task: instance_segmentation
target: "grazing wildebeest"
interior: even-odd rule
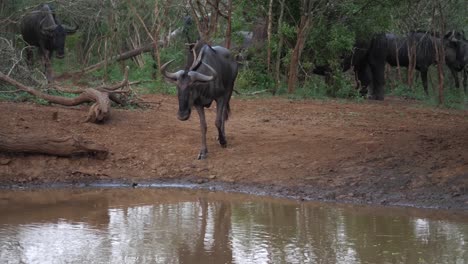
[[[451,48],[446,50],[445,58],[446,64],[450,70],[453,76],[456,88],[459,89],[460,85],[458,75],[459,72],[462,72],[463,76],[463,83],[464,91],[467,92],[468,80],[468,42],[465,37],[463,32],[451,31],[444,36],[444,40]]]
[[[340,56],[340,68],[343,72],[348,71],[351,67],[354,72],[357,85],[356,89],[360,89],[360,93],[364,96],[367,92],[367,87],[371,84],[372,78],[369,66],[367,62],[367,52],[369,48],[369,41],[357,41],[350,52],[345,53]],[[325,76],[326,80],[330,79],[332,74],[332,68],[328,65],[317,65],[313,70],[314,74]]]
[[[56,51],[56,58],[64,58],[64,48],[66,35],[76,32],[77,28],[78,27],[72,28],[60,24],[56,17],[54,12],[48,4],[41,4],[31,12],[24,16],[21,22],[21,33],[24,39],[29,45],[38,47],[39,53],[41,55],[45,70],[46,76],[49,81],[52,81],[51,57],[54,51]],[[29,50],[28,58],[31,59],[32,55]]]
[[[219,142],[222,147],[227,147],[225,131],[225,123],[228,118],[230,110],[229,104],[238,70],[238,66],[228,49],[220,46],[212,47],[200,41],[190,47],[187,62],[185,69],[173,73],[165,71],[167,67],[172,61],[167,62],[161,67],[160,71],[167,81],[176,84],[179,104],[179,109],[177,115],[178,119],[182,121],[188,120],[190,116],[192,106],[196,108],[200,118],[200,123],[202,138],[201,137],[202,145],[197,159],[205,159],[208,152],[206,142],[206,135],[207,127],[204,110],[205,107],[209,108],[213,101],[216,101],[217,107],[216,119],[215,124],[218,130],[219,138]]]

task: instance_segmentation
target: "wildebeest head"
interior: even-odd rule
[[[468,42],[465,37],[463,32],[452,31],[443,36],[446,43],[446,60],[448,65],[457,71],[462,70],[468,63]]]
[[[177,86],[177,90],[179,105],[179,109],[177,115],[178,119],[182,121],[188,120],[190,118],[191,110],[193,103],[193,97],[192,95],[194,87],[198,84],[206,83],[212,81],[216,77],[217,73],[212,67],[207,64],[200,62],[209,69],[212,73],[212,75],[208,75],[195,71],[193,66],[188,70],[180,70],[173,73],[166,71],[167,66],[174,60],[171,60],[163,65],[160,70],[165,79],[170,82],[175,84]]]
[[[60,24],[55,15],[54,11],[50,7],[46,5],[40,8],[43,12],[43,17],[40,23],[40,30],[42,35],[48,39],[48,46],[52,49],[50,50],[56,51],[56,58],[64,58],[64,53],[65,39],[67,34],[71,34],[75,33],[78,28],[77,26],[73,27],[73,28],[69,26]]]
[[[42,29],[42,33],[46,35],[50,38],[52,47],[55,52],[56,50],[56,57],[61,59],[64,58],[65,53],[64,51],[66,35],[75,33],[77,29],[77,27],[73,28],[71,28],[67,26],[59,24],[46,28]]]

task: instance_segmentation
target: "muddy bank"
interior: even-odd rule
[[[176,119],[177,103],[176,97],[153,95],[144,98],[153,106],[146,110],[114,110],[110,121],[102,125],[83,123],[87,107],[69,108],[22,103],[0,103],[1,117],[1,133],[57,136],[78,135],[104,145],[111,151],[107,159],[99,160],[89,157],[64,158],[40,155],[0,155],[0,185],[7,188],[25,186],[51,186],[59,184],[69,184],[81,186],[99,183],[137,184],[162,183],[193,184],[198,187],[283,196],[299,199],[343,202],[468,210],[468,113],[464,111],[436,109],[419,106],[414,103],[391,98],[383,102],[348,103],[328,101],[291,101],[284,99],[233,99],[231,117],[227,124],[228,149],[221,149],[217,143],[214,123],[215,109],[207,110],[209,159],[202,161],[196,160],[200,144],[198,117],[194,114],[189,121],[181,122]]]

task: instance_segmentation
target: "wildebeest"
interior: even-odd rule
[[[455,47],[446,40],[442,39],[435,33],[420,31],[409,32],[406,36],[397,36],[391,33],[375,35],[370,43],[366,60],[371,71],[371,77],[372,83],[369,87],[371,88],[370,95],[371,99],[384,100],[384,86],[385,82],[384,78],[385,66],[386,62],[392,66],[410,67],[410,59],[412,59],[412,63],[416,70],[420,72],[425,93],[428,94],[427,74],[429,67],[438,62],[437,53],[443,50],[446,54],[457,53]]]
[[[458,75],[459,72],[462,72],[463,76],[463,83],[464,91],[467,92],[468,80],[468,42],[465,37],[463,32],[451,31],[444,36],[444,41],[447,42],[447,46],[449,46],[452,48],[446,50],[445,58],[446,64],[450,70],[453,76],[456,88],[458,89],[460,86]]]
[[[380,34],[375,34],[370,41],[360,41],[356,43],[351,54],[347,54],[343,56],[341,66],[344,72],[352,66],[361,85],[362,91],[366,92],[365,88],[369,88],[368,99],[384,100],[384,86],[385,82],[384,77],[386,62],[392,66],[410,67],[410,59],[411,57],[414,68],[420,72],[425,92],[428,94],[427,73],[430,66],[437,63],[437,55],[436,46],[439,51],[444,50],[446,63],[451,70],[457,84],[458,82],[458,77],[457,73],[463,70],[466,77],[466,67],[468,60],[468,47],[466,39],[461,40],[458,34],[456,38],[451,37],[447,34],[445,38],[440,38],[438,34],[424,31],[413,31],[404,36],[398,36],[392,33]],[[326,66],[320,66],[315,68],[313,72],[317,74],[327,75],[331,73],[330,68]],[[465,77],[464,84],[467,82]]]
[[[410,51],[411,49],[414,66],[420,72],[424,88],[427,94],[427,72],[430,65],[436,63],[436,55],[435,46],[441,47],[441,43],[439,39],[426,32],[409,32],[406,36],[402,37],[390,33],[374,35],[372,39],[364,45],[364,49],[367,49],[365,59],[361,65],[367,65],[369,70],[363,71],[361,76],[370,81],[368,99],[384,100],[384,87],[385,81],[384,76],[386,62],[392,66],[410,67]]]
[[[367,62],[367,54],[369,47],[369,41],[357,41],[350,52],[345,53],[341,55],[339,59],[340,63],[340,68],[343,72],[347,71],[351,68],[353,69],[357,83],[357,89],[360,89],[361,95],[366,95],[368,86],[371,84],[372,78],[369,66]],[[321,75],[328,79],[332,76],[332,68],[328,65],[318,65],[311,71],[315,74]]]
[[[179,109],[177,115],[178,119],[182,121],[189,120],[192,107],[196,108],[200,118],[201,136],[202,143],[198,159],[205,159],[207,155],[208,151],[206,143],[206,135],[207,127],[204,109],[210,107],[213,101],[216,101],[217,107],[216,119],[215,124],[218,130],[219,137],[218,139],[221,146],[226,148],[227,142],[225,132],[225,123],[228,118],[230,110],[229,104],[238,70],[238,66],[236,62],[228,49],[220,46],[212,47],[201,41],[189,48],[189,53],[187,63],[185,69],[172,73],[165,70],[172,61],[165,63],[160,70],[166,80],[176,85],[179,104]]]
[[[21,33],[24,39],[29,45],[37,47],[42,58],[44,64],[46,76],[49,81],[52,81],[52,70],[50,66],[52,54],[55,50],[57,58],[63,58],[65,54],[64,49],[66,35],[74,33],[77,29],[77,27],[73,28],[63,25],[58,21],[52,8],[46,4],[42,4],[24,16],[21,22]],[[32,57],[32,53],[29,53],[28,57]]]
[[[386,34],[387,46],[387,57],[386,61],[392,66],[396,66],[399,65],[403,67],[409,67],[411,57],[412,57],[414,68],[420,72],[425,93],[428,94],[427,73],[430,66],[437,63],[437,57],[436,48],[438,48],[441,52],[443,47],[440,39],[429,32],[409,32],[405,37],[400,37],[393,34]]]

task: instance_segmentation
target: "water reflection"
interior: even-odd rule
[[[370,208],[352,208],[326,206],[322,204],[300,203],[239,195],[231,195],[184,190],[126,189],[94,190],[58,190],[52,191],[0,192],[0,258],[3,263],[468,263],[467,239],[468,231],[468,219],[464,216],[457,218],[432,212]]]

